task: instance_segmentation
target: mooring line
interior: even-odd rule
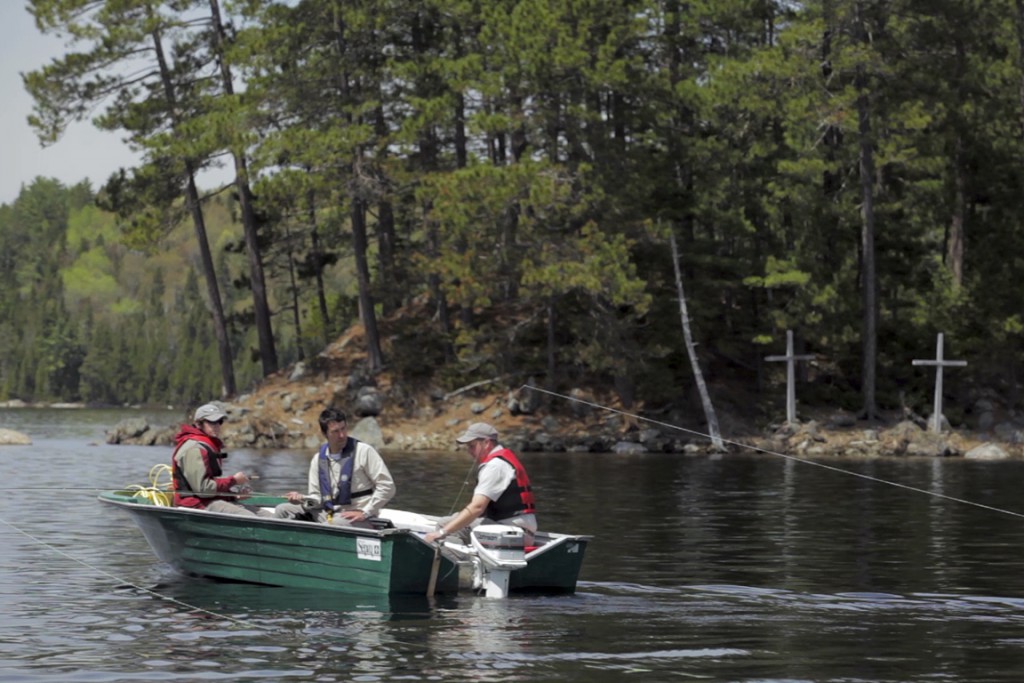
[[[942,499],[1024,519],[1024,514],[912,486],[848,470],[838,467],[778,452],[756,446],[722,438],[722,442],[735,446],[840,473]],[[531,385],[525,383],[520,390],[528,389],[592,407],[678,431],[684,432],[710,440],[711,436],[707,434],[624,411]]]
[[[18,533],[60,555],[116,582],[152,596],[161,600],[172,603],[190,610],[231,621],[243,626],[265,630],[269,630],[267,626],[212,611],[186,603],[173,597],[167,596],[125,580],[105,570],[73,556],[47,542],[32,535],[1,517],[0,522]]]

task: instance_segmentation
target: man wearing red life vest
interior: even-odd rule
[[[481,523],[494,523],[518,526],[524,529],[526,536],[526,544],[531,546],[533,535],[537,528],[534,498],[529,478],[525,469],[516,456],[510,450],[498,445],[498,431],[489,424],[481,422],[471,424],[465,432],[455,440],[465,445],[479,465],[476,486],[470,503],[455,516],[442,519],[439,531],[427,534],[424,540],[431,542],[457,534],[463,542],[468,543],[468,528]]]
[[[172,456],[172,473],[174,489],[174,505],[231,514],[246,515],[273,516],[273,512],[259,508],[238,504],[239,500],[246,496],[237,489],[249,483],[250,478],[243,471],[227,477],[222,474],[221,461],[227,457],[220,438],[221,428],[227,417],[226,412],[218,405],[210,403],[199,407],[196,411],[192,425],[183,425],[175,437],[176,448]]]

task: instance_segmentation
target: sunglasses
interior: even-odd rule
[[[225,422],[225,418],[222,418],[218,420],[206,420],[204,421],[208,423],[211,424],[221,425]]]

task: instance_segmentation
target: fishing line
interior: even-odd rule
[[[191,610],[231,621],[244,626],[264,630],[271,630],[266,626],[201,608],[125,580],[105,570],[73,556],[49,543],[32,535],[13,524],[0,517],[0,522],[6,526],[36,543],[70,560],[112,580],[119,584],[150,595],[161,600],[166,601]]]
[[[475,457],[471,462],[463,481],[459,491],[454,500],[448,514],[450,516],[453,512],[466,487],[469,482],[473,468],[476,464]]]
[[[747,449],[836,472],[930,496],[1024,519],[1024,514],[908,485],[848,470],[838,467],[790,455],[751,445],[722,438],[722,442],[741,448]],[[526,384],[519,389],[528,389],[624,416],[705,438],[711,439],[710,435],[697,431],[645,417],[571,396]]]
[[[120,587],[127,587],[158,599],[184,608],[190,611],[230,621],[241,626],[266,632],[279,631],[277,626],[266,625],[199,607],[123,579],[112,573],[73,556],[54,546],[32,535],[1,517],[0,523],[6,526],[37,544],[42,546],[94,572],[112,580]],[[421,649],[425,647],[423,643],[407,641],[391,637],[390,642],[408,646],[414,646]],[[94,490],[92,489],[73,489],[77,490]]]

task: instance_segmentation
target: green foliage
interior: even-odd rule
[[[224,4],[235,32],[222,44],[205,23],[181,21],[208,8],[207,2],[36,0],[29,5],[44,29],[67,31],[82,49],[25,76],[36,103],[32,119],[43,141],[53,142],[69,122],[99,113],[98,125],[123,131],[143,153],[145,163],[110,177],[94,206],[92,189],[36,178],[0,218],[0,397],[75,397],[102,402],[199,400],[218,393],[216,342],[196,268],[200,254],[183,192],[187,177],[226,150],[249,156],[258,220],[258,239],[283,358],[311,357],[356,318],[360,294],[394,326],[394,368],[412,378],[431,374],[450,384],[507,373],[545,375],[555,385],[592,380],[651,405],[687,403],[693,375],[681,347],[673,265],[665,247],[668,230],[677,237],[693,332],[711,381],[744,381],[789,328],[824,361],[812,395],[846,406],[860,389],[865,315],[878,322],[879,397],[886,406],[922,390],[910,360],[930,351],[939,330],[971,364],[957,376],[979,384],[1005,382],[1005,369],[1024,363],[1022,184],[1021,17],[1005,2],[983,5],[834,2],[622,2],[403,0],[243,0]],[[243,385],[262,376],[248,352],[260,345],[253,327],[252,268],[241,249],[238,195],[204,199],[201,206]],[[170,71],[112,71],[106,66],[155,48],[154,29],[164,37]],[[873,190],[874,253],[863,253],[864,185]],[[864,311],[864,279],[869,255],[878,281],[876,311]],[[228,94],[213,75],[222,56],[245,90]],[[365,207],[369,243],[357,246],[351,217]],[[872,152],[874,174],[861,178],[864,149]]]

